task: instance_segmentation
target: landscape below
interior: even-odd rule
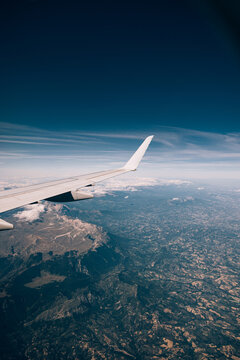
[[[240,193],[237,188],[221,188],[180,182],[153,186],[114,192],[91,200],[63,205],[45,204],[35,206],[39,213],[35,220],[30,218],[31,208],[9,212],[5,219],[15,225],[14,230],[0,233],[0,285],[1,359],[8,359],[146,359],[227,359],[239,360],[240,336],[240,318],[239,314],[240,288],[239,283]]]

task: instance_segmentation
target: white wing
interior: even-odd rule
[[[127,172],[136,170],[150,143],[153,137],[154,136],[148,136],[127,163],[121,168],[72,177],[56,181],[53,181],[35,185],[0,192],[0,213],[42,200],[57,201],[69,201],[85,199],[93,196],[82,193],[77,189],[85,187],[112,177],[118,176]],[[0,230],[13,229],[12,225],[0,219]]]

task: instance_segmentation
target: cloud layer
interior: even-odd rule
[[[154,134],[154,141],[150,146],[143,161],[145,165],[140,167],[140,173],[146,178],[146,173],[152,177],[185,178],[240,178],[240,133],[228,133],[224,134],[171,127],[157,127],[146,132],[112,133],[70,131],[54,131],[39,129],[27,126],[0,122],[0,158],[2,170],[1,181],[14,176],[45,177],[49,175],[59,177],[68,176],[122,166],[136,149],[140,143],[147,135]]]
[[[112,179],[109,180],[95,185],[93,189],[89,190],[87,190],[93,194],[93,195],[97,196],[101,196],[107,194],[112,194],[113,192],[120,191],[138,191],[140,187],[145,187],[154,186],[158,184],[158,180],[154,178],[134,177],[129,176],[129,177],[118,178]]]

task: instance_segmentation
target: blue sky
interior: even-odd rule
[[[149,174],[165,177],[239,177],[239,168],[240,63],[238,14],[235,1],[193,1],[97,2],[91,1],[86,4],[72,1],[29,1],[25,0],[6,4],[1,14],[1,42],[0,73],[1,82],[0,95],[1,116],[0,133],[0,147],[1,177],[24,176],[32,173],[36,177],[69,175],[77,171],[83,172],[108,167],[117,166],[131,154],[146,135],[155,134],[155,140],[146,157],[144,165]]]
[[[1,146],[0,159],[2,171],[1,175],[2,180],[13,178],[47,178],[69,176],[91,171],[97,171],[122,166],[149,133],[145,131],[122,131],[114,132],[58,130],[49,130],[1,122],[0,127],[0,142]],[[154,141],[150,146],[137,175],[164,178],[203,179],[232,179],[239,179],[240,173],[240,133],[227,133],[225,134],[164,126],[154,128]]]

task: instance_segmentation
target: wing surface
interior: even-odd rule
[[[122,168],[87,174],[68,178],[60,180],[43,183],[41,184],[28,186],[20,188],[2,191],[0,193],[0,213],[20,207],[38,201],[50,198],[60,194],[63,194],[70,191],[85,187],[112,177],[114,177],[136,169],[151,141],[154,136],[148,136],[128,162]]]

